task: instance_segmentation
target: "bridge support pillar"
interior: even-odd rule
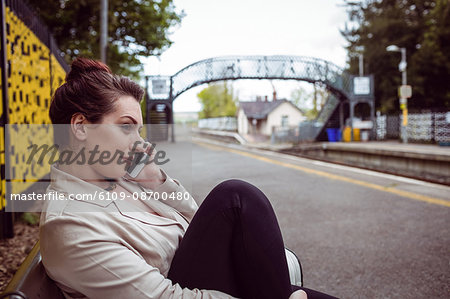
[[[344,101],[340,101],[339,104],[339,123],[341,132],[344,132],[345,123],[344,122],[344,106],[346,102]]]
[[[373,125],[372,130],[372,135],[375,129],[376,131],[376,125],[375,120],[376,122],[375,115],[375,105],[374,98],[361,98],[359,99],[351,99],[349,102],[349,108],[350,112],[349,117],[350,117],[351,137],[351,141],[354,141],[353,122],[355,110],[356,105],[362,103],[368,104],[370,107],[370,121],[371,119]]]
[[[351,100],[349,104],[350,114],[350,119],[351,137],[351,141],[354,141],[354,130],[353,126],[354,114],[354,109],[357,103],[358,102],[352,101]]]
[[[173,101],[170,102],[171,107],[170,110],[169,121],[171,129],[171,142],[174,143],[175,141],[175,129],[174,114],[173,105]]]

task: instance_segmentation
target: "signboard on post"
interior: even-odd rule
[[[401,85],[398,90],[399,98],[404,99],[410,98],[412,95],[412,89],[411,85]]]
[[[362,98],[367,99],[374,98],[374,79],[373,75],[358,76],[350,75],[350,88],[349,93],[352,97],[354,99],[358,98],[360,99]]]
[[[353,87],[354,87],[353,91],[355,95],[370,95],[371,93],[371,85],[370,78],[368,77],[354,77],[353,80]]]
[[[147,94],[150,100],[167,100],[170,98],[171,78],[170,76],[162,76],[156,75],[158,76],[146,76],[145,89],[146,87]]]
[[[168,92],[167,89],[167,80],[163,79],[153,79],[152,82],[152,93],[155,94],[164,94]]]

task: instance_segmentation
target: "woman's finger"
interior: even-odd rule
[[[291,294],[292,295],[288,298],[291,299],[307,299],[307,293],[302,290],[298,290]]]

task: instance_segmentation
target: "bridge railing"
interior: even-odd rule
[[[206,59],[192,64],[184,68],[171,77],[172,83],[172,100],[192,87],[211,82],[223,80],[252,79],[270,79],[293,80],[301,80],[311,82],[315,82],[319,81],[325,83],[333,91],[347,96],[351,87],[349,74],[338,66],[328,61],[316,58],[296,56],[286,56],[279,55],[275,56],[229,56]]]

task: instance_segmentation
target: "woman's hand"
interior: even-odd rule
[[[141,162],[146,164],[137,176],[133,178],[127,174],[124,176],[129,180],[137,182],[145,188],[152,189],[164,183],[165,179],[162,172],[160,168],[154,161],[156,152],[154,144],[144,141],[135,147],[135,152],[145,152],[149,157]]]
[[[294,292],[290,295],[289,299],[307,299],[307,293],[302,290],[298,290]]]

